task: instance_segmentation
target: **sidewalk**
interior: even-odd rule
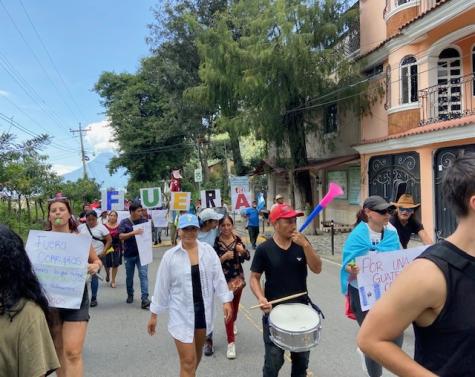
[[[331,240],[331,232],[322,232],[322,234],[314,235],[306,235],[307,239],[309,240],[316,251],[325,259],[327,259],[337,263],[341,263],[341,260],[343,245],[350,233],[342,233],[338,232],[334,234],[334,252],[332,255]],[[236,230],[243,240],[249,241],[249,236],[247,230],[244,229],[245,224],[236,220],[235,227]],[[272,236],[273,232],[272,226],[268,226],[266,225],[264,234],[262,234],[262,224],[261,227],[261,232],[258,239],[258,244],[264,241]],[[408,248],[416,247],[422,245],[421,241],[411,240],[408,245]]]
[[[334,238],[334,253],[332,256],[331,241],[331,233],[324,233],[317,235],[306,235],[306,236],[318,253],[325,258],[333,261],[339,263],[341,262],[341,256],[343,245],[349,233],[335,233]],[[245,230],[245,223],[236,221],[235,228],[238,234],[249,243],[249,236],[247,230]],[[264,235],[262,232],[262,225],[261,228],[261,233],[259,234],[258,243],[264,242],[266,239],[271,237],[273,233],[273,227],[266,225]]]

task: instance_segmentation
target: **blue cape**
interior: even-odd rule
[[[340,274],[341,292],[346,295],[347,290],[349,274],[345,269],[348,263],[352,261],[357,257],[365,255],[371,250],[377,252],[387,252],[401,249],[399,238],[397,232],[394,228],[385,227],[382,241],[377,246],[373,245],[370,239],[368,224],[362,221],[355,227],[346,240],[343,248],[342,263]]]

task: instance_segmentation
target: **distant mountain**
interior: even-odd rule
[[[110,152],[102,152],[96,156],[93,160],[89,161],[86,166],[88,177],[93,178],[100,184],[101,188],[108,188],[112,187],[117,189],[126,188],[129,178],[126,174],[126,170],[124,168],[120,168],[115,174],[111,175],[109,173],[108,166],[111,160],[114,156],[114,154]],[[79,168],[62,176],[65,181],[75,181],[83,176],[83,169]]]

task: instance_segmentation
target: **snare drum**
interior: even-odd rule
[[[271,312],[269,316],[269,322],[270,338],[274,344],[283,349],[293,352],[303,352],[308,351],[319,343],[322,319],[318,312],[309,306],[297,303],[282,304],[275,307]]]

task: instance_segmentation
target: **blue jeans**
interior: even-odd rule
[[[262,319],[263,329],[263,337],[265,348],[265,358],[263,370],[263,377],[278,377],[281,368],[284,362],[284,350],[275,345],[270,339],[269,334],[270,336],[269,328],[268,315],[264,315]],[[291,372],[291,377],[306,377],[309,360],[310,351],[304,352],[291,352],[291,359],[292,363]]]
[[[127,294],[132,297],[134,293],[133,285],[133,281],[135,269],[136,265],[139,273],[140,284],[141,288],[141,300],[148,299],[149,294],[148,291],[148,265],[142,266],[141,267],[139,255],[134,257],[124,257],[125,264],[126,276],[126,282]]]
[[[99,285],[99,280],[96,274],[92,274],[94,275],[91,275],[91,299],[96,299]]]

